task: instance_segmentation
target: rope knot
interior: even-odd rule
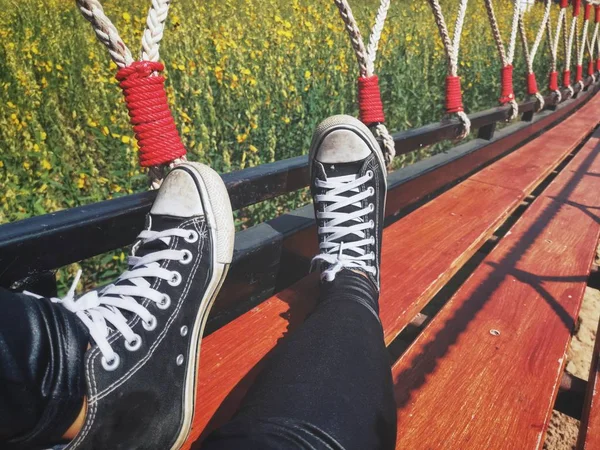
[[[501,70],[501,84],[502,88],[501,92],[500,103],[503,105],[512,101],[515,99],[513,88],[513,65],[505,65]]]
[[[578,83],[582,81],[583,81],[583,66],[580,64],[579,63],[576,67],[576,71],[575,82]]]
[[[374,75],[367,77],[359,77],[358,82],[358,90],[360,117],[362,122],[369,126],[379,123],[385,123],[385,116],[382,103],[378,77]]]
[[[578,17],[580,14],[581,4],[581,0],[573,0],[573,17]]]
[[[527,82],[528,90],[528,94],[530,95],[534,95],[538,93],[538,88],[535,73],[532,72],[528,74]]]
[[[563,72],[563,87],[567,88],[570,87],[571,83],[571,71],[567,69],[566,68]]]
[[[591,15],[592,4],[588,2],[587,4],[586,2],[584,13],[584,20],[589,22]]]
[[[450,75],[446,77],[446,113],[451,114],[464,111],[464,107],[462,99],[461,84],[461,80],[459,76],[452,76]]]
[[[558,72],[556,71],[551,71],[550,74],[549,81],[549,85],[548,87],[550,91],[558,91],[559,88],[558,83]]]
[[[184,156],[186,152],[178,132],[168,104],[168,100],[164,86],[165,78],[160,75],[152,75],[165,69],[160,62],[139,61],[119,70],[116,75],[124,94],[126,105],[129,111],[130,119],[139,147],[139,153],[140,165],[144,167],[163,165]]]

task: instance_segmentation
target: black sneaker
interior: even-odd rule
[[[333,281],[338,273],[344,268],[364,272],[379,291],[380,277],[381,244],[387,184],[385,162],[379,145],[370,130],[360,121],[350,116],[338,115],[325,120],[316,129],[311,146],[309,161],[312,192],[318,229],[320,253],[312,260],[321,269],[321,279],[326,282]]]
[[[211,169],[200,164],[186,163],[175,168],[165,179],[147,219],[146,229],[140,234],[129,259],[129,269],[113,284],[97,292],[92,291],[75,300],[70,296],[59,301],[78,316],[89,330],[92,341],[84,361],[87,386],[87,412],[84,427],[66,449],[130,450],[139,449],[179,449],[185,442],[191,428],[196,396],[195,391],[201,339],[209,311],[226,275],[232,256],[234,241],[234,226],[230,203],[226,189],[219,175]]]

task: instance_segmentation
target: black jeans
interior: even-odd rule
[[[349,271],[341,271],[333,282],[323,286],[318,307],[300,328],[289,336],[274,352],[234,418],[227,424],[210,435],[202,446],[202,450],[283,450],[287,449],[386,450],[395,448],[396,414],[389,357],[383,339],[383,331],[377,315],[378,293],[366,278]],[[0,388],[0,440],[30,435],[33,429],[45,436],[56,438],[63,433],[74,419],[84,395],[82,363],[87,337],[82,339],[81,330],[69,313],[63,314],[62,308],[45,300],[30,299],[3,291],[0,295],[0,340],[2,344],[0,359],[2,380],[11,378],[11,384],[1,383]],[[79,353],[71,360],[61,353],[60,344],[69,348],[65,336],[73,338]],[[44,419],[46,416],[63,417],[64,421]],[[13,448],[36,448],[24,446]]]

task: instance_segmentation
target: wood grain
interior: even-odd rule
[[[568,129],[576,123],[591,130],[598,122],[597,117],[589,113],[600,105],[600,98],[596,98],[569,119],[570,123],[562,123],[513,153],[530,162],[537,160],[538,177],[530,177],[520,185],[516,183],[509,188],[480,181],[468,180],[451,189],[384,230],[384,244],[382,254],[382,291],[380,307],[387,343],[391,341],[471,256],[530,191],[538,183],[583,139],[584,135],[569,134]],[[204,339],[199,373],[197,405],[192,432],[186,445],[186,449],[202,435],[227,420],[233,413],[260,369],[260,363],[283,336],[301,323],[314,306],[318,290],[316,277],[309,277],[298,282]],[[546,150],[551,142],[564,134],[572,136],[563,149]],[[519,158],[509,160],[512,170]],[[504,164],[505,158],[493,164],[500,166]]]
[[[600,207],[599,178],[587,174],[600,172],[600,161],[597,134],[548,188],[548,194],[538,198],[395,365],[393,369],[398,415],[398,449],[455,448],[533,449],[541,447],[564,367],[565,356],[586,285],[600,231],[600,219],[577,205],[583,204],[590,208]],[[435,421],[430,413],[435,410]]]

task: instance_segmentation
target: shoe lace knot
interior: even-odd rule
[[[366,199],[376,196],[373,187],[362,189],[375,175],[370,169],[364,176],[346,175],[334,177],[328,177],[324,180],[316,179],[316,186],[323,193],[315,195],[315,201],[317,205],[317,220],[322,224],[317,230],[320,237],[319,254],[313,258],[312,267],[319,266],[326,266],[321,275],[321,279],[327,281],[333,281],[337,273],[344,268],[358,269],[376,275],[375,260],[375,253],[367,248],[375,243],[375,238],[372,234],[368,237],[368,230],[373,230],[375,226],[373,220],[368,220],[368,215],[374,211],[375,207],[374,203],[366,203]]]

